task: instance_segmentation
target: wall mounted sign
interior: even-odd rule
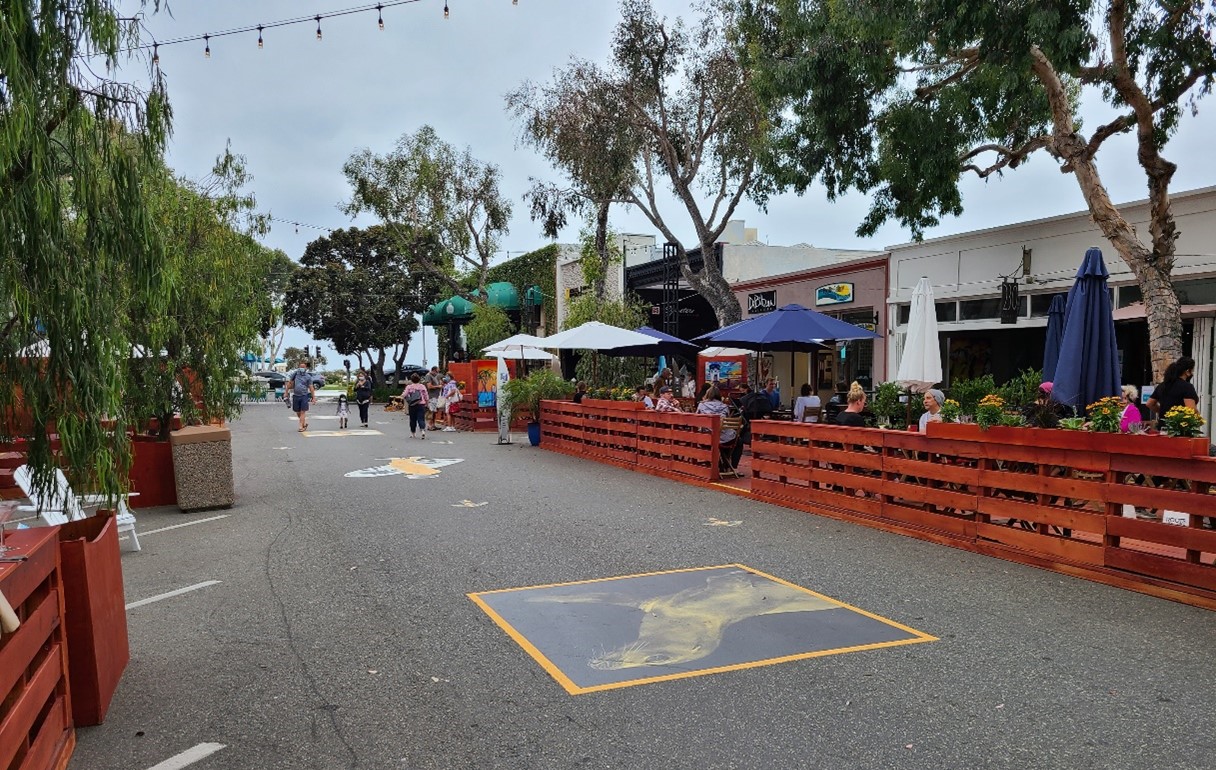
[[[852,303],[854,299],[854,283],[835,283],[818,287],[815,294],[816,298],[815,302],[816,306],[820,306]]]
[[[775,290],[760,292],[748,294],[747,311],[750,314],[759,314],[771,312],[776,310]]]

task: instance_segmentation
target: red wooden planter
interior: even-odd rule
[[[69,523],[58,527],[65,610],[64,615],[66,632],[73,721],[78,726],[98,725],[102,723],[130,656],[127,629],[122,568],[115,520],[112,512],[100,512],[95,516]]]
[[[645,405],[641,402],[627,401],[622,401],[607,399],[602,399],[584,398],[580,403],[582,406],[603,408],[627,411],[635,411],[645,409]]]
[[[1133,454],[1180,458],[1208,456],[1208,438],[1182,438],[1159,435],[1114,434],[1038,428],[995,426],[985,431],[975,424],[931,422],[926,425],[927,436],[1018,446],[1027,446],[1085,451],[1097,451],[1115,454]]]
[[[171,444],[167,441],[159,441],[154,437],[137,435],[132,437],[132,464],[129,472],[130,490],[139,494],[129,499],[129,506],[136,508],[144,508],[177,504],[176,482],[173,465]]]

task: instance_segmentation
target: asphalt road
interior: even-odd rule
[[[195,750],[190,770],[392,768],[663,768],[1061,768],[1216,768],[1216,613],[528,447],[496,446],[493,434],[429,433],[427,441],[411,441],[400,416],[374,409],[371,420],[382,436],[302,438],[286,408],[273,404],[251,405],[232,429],[238,506],[226,511],[185,514],[166,508],[139,514],[143,552],[122,556],[128,603],[220,580],[128,611],[132,658],[103,726],[80,729],[72,770],[142,770]],[[936,641],[820,657],[571,696],[469,598],[468,593],[738,563],[936,637]],[[461,458],[431,478],[345,477],[349,471],[385,465],[383,457]],[[328,404],[319,406],[312,429],[334,428]],[[710,518],[741,524],[710,526]]]

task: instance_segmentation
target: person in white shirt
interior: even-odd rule
[[[945,395],[941,390],[935,389],[930,389],[925,393],[923,402],[926,412],[921,415],[919,422],[919,432],[924,433],[929,422],[939,422],[942,420],[940,411],[945,401]]]
[[[647,409],[653,410],[655,405],[650,392],[650,386],[646,385],[640,385],[636,390],[634,400],[643,403]]]
[[[793,411],[795,422],[818,422],[819,418],[818,413],[807,414],[807,408],[817,410],[821,407],[821,401],[818,395],[812,395],[812,390],[809,383],[804,383],[801,387],[799,396],[795,403]]]

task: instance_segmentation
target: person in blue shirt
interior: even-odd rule
[[[779,409],[782,403],[779,388],[775,379],[770,379],[766,381],[765,391],[774,410]]]

